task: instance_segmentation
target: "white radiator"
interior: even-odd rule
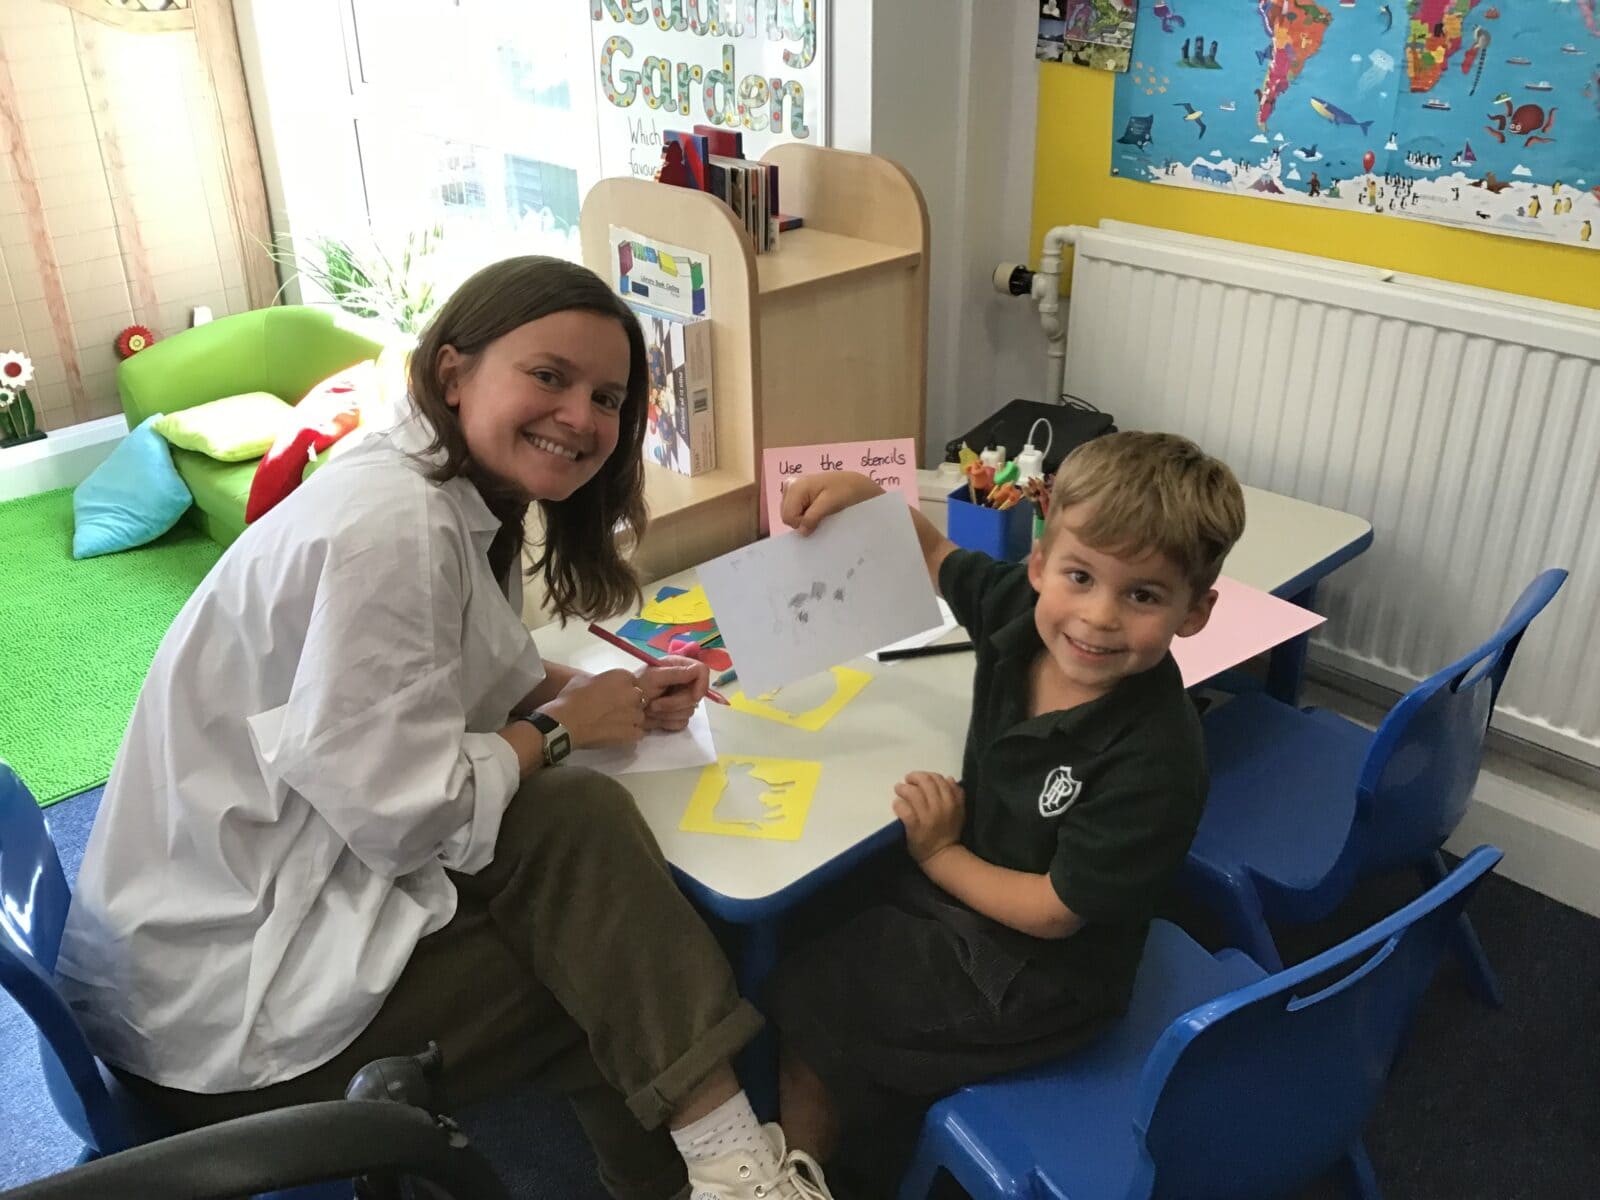
[[[1522,588],[1545,566],[1566,566],[1572,578],[1522,644],[1501,699],[1495,727],[1600,766],[1600,313],[1315,258],[1109,222],[1075,232],[1064,389],[1115,414],[1120,427],[1180,431],[1230,463],[1244,482],[1364,516],[1375,526],[1372,547],[1322,585],[1318,605],[1330,619],[1314,640],[1313,658],[1401,691],[1488,636]]]

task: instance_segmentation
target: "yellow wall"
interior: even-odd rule
[[[1033,218],[1035,255],[1044,231],[1055,225],[1092,225],[1109,218],[1372,265],[1561,302],[1600,308],[1600,250],[1564,246],[1462,230],[1419,221],[1361,213],[1321,212],[1299,205],[1128,181],[1110,176],[1113,74],[1097,70],[1056,64],[1041,64]]]

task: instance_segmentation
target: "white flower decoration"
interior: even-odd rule
[[[26,388],[32,381],[34,374],[34,366],[26,354],[14,351],[0,352],[0,386],[15,392]]]
[[[11,408],[15,400],[15,394],[7,390],[0,389],[0,412]]]

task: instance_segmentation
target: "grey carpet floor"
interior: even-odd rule
[[[1441,968],[1369,1129],[1368,1144],[1388,1200],[1559,1200],[1594,1195],[1600,1168],[1600,922],[1503,878],[1489,877],[1469,910],[1507,995],[1504,1010],[1489,1010],[1470,997],[1453,960]],[[605,1200],[593,1174],[593,1159],[575,1121],[559,1098],[534,1090],[458,1115],[518,1199]],[[44,1094],[32,1032],[8,997],[0,996],[0,1189],[67,1168],[78,1153]],[[1280,932],[1286,961],[1299,961],[1401,905],[1417,893],[1411,878],[1373,880],[1336,918],[1318,927]],[[46,813],[69,877],[74,879],[99,797],[98,790],[61,802]],[[1325,1200],[1336,1193],[1319,1186],[1298,1200]],[[1186,922],[1205,941],[1204,923]]]

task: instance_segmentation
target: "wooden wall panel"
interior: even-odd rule
[[[230,0],[206,0],[199,10],[152,14],[171,20],[134,24],[98,1],[4,0],[0,4],[0,348],[28,353],[38,371],[32,394],[46,430],[117,412],[115,338],[126,325],[140,322],[166,337],[188,326],[194,307],[205,305],[218,317],[270,302],[277,280],[256,242],[266,209],[252,126],[236,111],[244,90]],[[218,97],[230,69],[235,75],[227,102]]]

